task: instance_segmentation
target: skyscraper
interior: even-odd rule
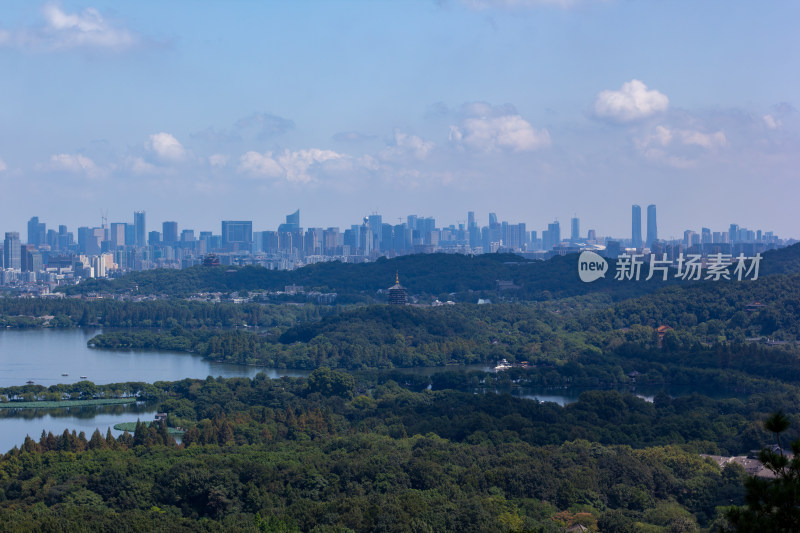
[[[730,224],[729,229],[728,236],[729,234],[729,241],[730,243],[734,243],[739,241],[739,225],[737,224]]]
[[[162,225],[162,239],[163,243],[171,245],[178,241],[178,223],[174,221],[165,221]]]
[[[28,222],[28,244],[32,244],[38,246],[46,244],[46,223],[40,223],[38,217],[34,215]]]
[[[292,225],[296,228],[300,228],[300,214],[299,209],[293,213],[289,215],[286,216],[286,224]]]
[[[571,219],[571,236],[570,238],[572,242],[576,242],[580,240],[580,229],[579,231],[580,225],[579,220],[576,216]]]
[[[642,244],[641,217],[641,210],[640,206],[634,204],[632,207],[632,246],[636,248],[641,248],[643,243]]]
[[[127,223],[111,223],[109,239],[112,243],[114,247],[124,246],[125,242],[125,235],[127,227]]]
[[[383,237],[382,232],[382,216],[378,214],[373,214],[368,216],[368,224],[373,235],[374,243],[373,248],[378,248]]]
[[[145,215],[145,211],[134,211],[134,219],[135,237],[134,242],[135,246],[146,246],[146,232]]]
[[[21,269],[21,245],[18,232],[6,232],[4,242],[4,266],[8,269]]]
[[[253,242],[252,229],[252,221],[221,221],[222,239],[223,247],[236,243],[241,247],[246,246]]]
[[[552,223],[548,224],[548,228],[546,231],[546,237],[543,231],[543,244],[545,249],[549,250],[560,244],[561,240],[560,231],[560,225],[557,220]]]
[[[657,233],[657,229],[656,208],[655,204],[649,204],[647,210],[647,232],[646,245],[648,248],[652,248],[654,242],[658,240]]]

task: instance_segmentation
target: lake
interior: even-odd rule
[[[228,377],[253,377],[259,372],[265,372],[271,379],[283,376],[300,377],[308,375],[308,371],[285,370],[243,366],[213,362],[196,355],[174,352],[152,350],[120,351],[93,349],[87,347],[86,342],[101,331],[96,329],[46,329],[0,329],[0,387],[23,385],[29,380],[43,386],[80,381],[82,376],[96,384],[139,381],[146,382],[181,380],[185,378]]]
[[[111,428],[113,436],[117,437],[124,432],[112,429],[114,425],[121,422],[149,421],[153,420],[156,412],[152,405],[146,406],[139,404],[45,409],[0,409],[0,453],[4,453],[16,446],[21,446],[27,434],[37,442],[43,430],[57,435],[63,433],[65,429],[74,430],[79,433],[83,430],[88,440],[97,428],[105,437],[107,429]]]
[[[122,351],[89,349],[86,342],[101,331],[97,329],[46,329],[0,329],[0,387],[23,385],[29,380],[44,386],[81,381],[82,377],[97,384],[132,382],[178,381],[185,378],[228,377],[253,377],[261,371],[271,378],[308,376],[309,371],[240,366],[210,361],[196,355],[177,352],[150,350]],[[119,422],[153,419],[155,412],[152,406],[144,410],[140,405],[24,410],[0,410],[0,453],[4,453],[15,445],[21,445],[26,435],[38,440],[43,429],[61,434],[67,428],[85,432],[88,438],[97,427],[104,435],[107,428]],[[514,396],[546,402],[555,402],[562,406],[576,401],[583,390],[542,391],[520,387],[513,391]],[[468,371],[472,370],[489,371],[493,368],[482,365],[473,365],[466,367],[397,369],[404,372],[427,375],[444,370]],[[627,390],[651,402],[658,389],[641,389]],[[666,390],[673,397],[695,392],[690,390]],[[714,391],[696,391],[713,396]]]
[[[310,372],[304,371],[241,366],[208,361],[197,355],[155,350],[120,351],[89,349],[86,342],[101,331],[96,329],[0,329],[0,387],[23,385],[29,380],[43,386],[80,381],[82,377],[97,384],[137,381],[147,382],[180,380],[185,378],[228,377],[253,377],[259,372],[265,372],[270,378],[307,376]],[[0,410],[0,453],[4,453],[15,445],[20,446],[27,434],[38,441],[43,429],[61,434],[66,428],[85,432],[88,438],[97,427],[104,435],[107,428],[119,422],[153,419],[155,411],[152,406],[143,412],[139,406],[100,406],[98,407],[22,410]],[[116,436],[122,433],[112,430]]]

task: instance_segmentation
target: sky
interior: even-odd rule
[[[46,2],[3,0],[0,23],[0,231],[19,231],[24,240],[27,220],[35,214],[49,226],[97,226],[106,212],[110,221],[132,222],[134,210],[146,210],[148,230],[160,229],[162,220],[178,220],[180,228],[219,232],[221,220],[253,220],[254,230],[275,229],[288,213],[300,208],[303,227],[348,227],[375,212],[392,224],[410,214],[435,217],[439,226],[462,223],[473,210],[480,225],[488,224],[488,212],[536,231],[559,219],[564,235],[573,216],[581,218],[581,232],[629,238],[631,205],[658,205],[659,238],[681,237],[684,229],[726,231],[730,223],[799,238],[800,158],[800,36],[800,3],[787,1],[458,0],[253,2],[249,1],[76,1]]]

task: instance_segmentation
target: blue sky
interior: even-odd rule
[[[134,210],[146,209],[150,228],[158,229],[162,220],[178,220],[182,227],[218,231],[220,219],[253,219],[256,229],[274,229],[288,213],[299,207],[303,226],[349,226],[375,210],[392,222],[408,214],[435,216],[440,223],[457,223],[473,209],[482,225],[490,213],[539,231],[557,217],[565,228],[574,213],[581,218],[582,232],[593,227],[602,235],[629,235],[631,203],[658,205],[661,238],[706,226],[722,232],[731,222],[798,238],[796,207],[800,195],[797,97],[800,81],[797,2],[509,0],[369,2],[37,2],[5,0],[0,19],[0,231],[22,230],[28,217],[37,215],[49,225],[96,225],[106,209],[112,221],[129,221]]]

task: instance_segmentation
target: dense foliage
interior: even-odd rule
[[[299,285],[311,290],[349,295],[357,294],[378,297],[377,292],[391,286],[397,272],[412,295],[450,295],[463,301],[475,301],[479,296],[494,295],[522,300],[542,301],[586,294],[603,294],[615,300],[646,294],[670,284],[693,285],[686,281],[643,281],[647,274],[647,266],[643,270],[642,282],[620,282],[614,280],[615,262],[610,260],[609,275],[592,283],[582,283],[577,276],[577,254],[555,257],[547,261],[530,261],[513,254],[486,254],[475,256],[456,254],[412,254],[388,260],[383,258],[371,263],[352,264],[336,262],[317,263],[289,271],[277,271],[255,266],[194,267],[180,270],[163,269],[131,273],[113,280],[94,279],[63,289],[67,294],[122,293],[152,294],[185,296],[201,292],[221,292],[266,290],[281,291],[288,285]],[[800,272],[800,243],[780,250],[765,253],[761,263],[761,275]],[[511,281],[516,288],[498,291],[497,280]]]
[[[19,327],[40,327],[46,324],[52,327],[96,326],[110,328],[158,328],[180,326],[189,328],[204,327],[228,328],[241,326],[260,327],[287,327],[299,322],[317,319],[335,310],[335,307],[307,305],[277,305],[214,303],[183,300],[155,300],[140,302],[121,301],[110,299],[98,299],[86,300],[70,298],[62,299],[40,298],[7,298],[0,298],[0,326]]]
[[[169,424],[189,428],[178,447],[162,425],[138,425],[132,436],[43,434],[38,442],[30,439],[0,460],[0,515],[8,528],[47,530],[91,514],[91,528],[101,530],[115,518],[120,529],[199,527],[216,530],[233,528],[300,531],[382,530],[387,531],[558,531],[567,524],[616,524],[634,531],[646,526],[691,528],[714,522],[718,506],[741,500],[743,472],[734,466],[723,471],[700,458],[695,451],[714,451],[723,433],[743,433],[749,429],[746,419],[761,405],[695,397],[684,400],[660,397],[654,405],[618,392],[588,393],[567,408],[494,394],[480,395],[450,391],[411,391],[389,381],[359,393],[360,385],[348,375],[320,368],[306,380],[254,378],[191,380],[156,385],[162,392],[158,409],[169,413]],[[674,447],[681,432],[689,448]],[[707,416],[720,417],[709,425]]]
[[[99,325],[107,329],[89,342],[97,348],[155,348],[189,352],[225,362],[314,369],[307,379],[216,379],[100,385],[87,382],[46,387],[35,385],[0,389],[0,402],[18,402],[136,398],[167,414],[167,424],[134,423],[132,434],[42,434],[0,458],[0,524],[14,531],[109,530],[230,531],[561,531],[581,523],[592,531],[677,532],[739,527],[741,531],[771,514],[780,484],[748,480],[740,466],[719,467],[698,454],[734,455],[762,447],[774,432],[789,440],[798,438],[800,394],[800,246],[765,254],[759,281],[680,283],[577,282],[574,255],[539,264],[510,256],[411,256],[364,265],[320,264],[288,273],[249,267],[139,273],[111,281],[94,281],[71,291],[108,291],[182,296],[209,289],[220,292],[281,289],[287,283],[374,299],[398,269],[413,293],[471,301],[483,295],[500,296],[496,305],[462,304],[432,307],[217,304],[168,299],[136,303],[110,300],[0,300],[1,325],[62,327]],[[563,406],[511,397],[523,388],[585,390],[575,403]],[[481,370],[408,373],[400,367],[491,364],[501,359],[526,364],[498,373]],[[761,422],[782,409],[788,422],[778,430]],[[654,388],[652,403],[624,391]],[[512,281],[520,288],[497,291],[496,280]],[[674,392],[682,388],[703,391],[714,397]],[[178,444],[167,427],[186,430]]]

